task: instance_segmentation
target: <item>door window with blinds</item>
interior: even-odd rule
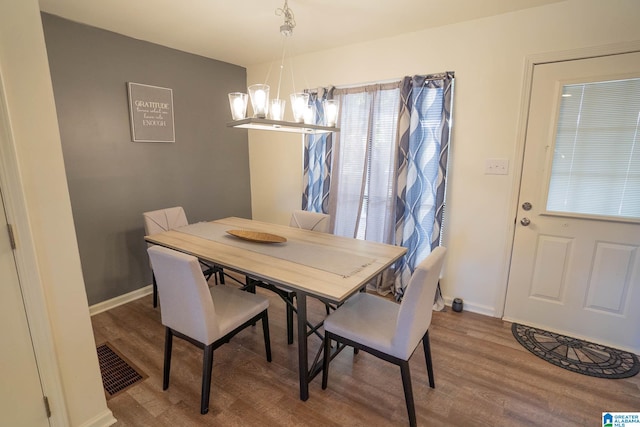
[[[548,213],[574,214],[592,216],[614,217],[623,220],[640,221],[640,78],[563,85],[547,201]]]

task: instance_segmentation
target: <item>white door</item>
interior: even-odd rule
[[[4,426],[27,427],[49,426],[48,418],[45,410],[44,399],[21,291],[14,258],[6,225],[6,219],[2,197],[0,192],[0,318],[2,326],[0,336],[1,347],[0,352],[0,425]]]
[[[617,110],[619,103],[607,104],[604,100],[594,104],[607,107],[596,116],[587,112],[585,93],[594,91],[608,96],[613,92],[609,89],[640,82],[640,56],[640,52],[534,65],[518,212],[506,300],[504,319],[568,335],[640,354],[640,211],[627,209],[630,201],[640,206],[640,108]],[[624,138],[628,159],[623,165],[612,160]],[[628,113],[637,119],[624,131],[615,127],[619,118]],[[602,134],[600,150],[590,152],[593,141],[584,133],[592,131]],[[603,212],[594,212],[585,207],[601,199]],[[612,182],[603,192],[597,189],[608,182]],[[581,202],[566,202],[573,198],[581,198]],[[630,97],[640,100],[640,91]],[[619,197],[627,198],[623,207]],[[602,118],[614,110],[612,117]],[[619,91],[623,96],[628,90]],[[607,162],[612,162],[608,171]]]

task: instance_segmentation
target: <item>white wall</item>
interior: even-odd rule
[[[15,175],[7,189],[8,218],[18,227],[18,272],[25,265],[30,264],[31,269],[21,276],[21,285],[27,295],[43,294],[44,306],[40,312],[34,312],[32,302],[38,302],[36,297],[26,298],[27,313],[33,325],[42,323],[47,325],[33,332],[37,356],[40,348],[48,347],[56,353],[50,359],[56,360],[57,366],[44,369],[40,376],[60,382],[60,395],[49,396],[54,408],[66,405],[67,418],[63,423],[73,426],[96,426],[107,425],[114,420],[106,405],[100,374],[76,240],[63,161],[55,107],[38,4],[37,0],[0,2],[0,71],[3,81],[10,128],[9,143],[2,147],[3,155],[10,152],[12,158],[3,158],[1,163]],[[57,413],[53,415],[57,423],[64,425]],[[46,363],[38,359],[40,369]],[[32,248],[32,253],[26,253],[25,248]],[[46,344],[47,337],[52,341]]]
[[[568,0],[560,3],[484,19],[417,32],[297,57],[294,62],[294,72],[305,77],[309,87],[344,85],[399,78],[405,75],[434,73],[450,70],[456,73],[445,243],[449,249],[443,280],[443,292],[446,300],[459,296],[465,300],[465,309],[501,317],[506,287],[523,143],[519,136],[526,57],[530,55],[640,40],[640,2],[636,0]],[[253,218],[286,224],[288,212],[300,204],[302,156],[299,138],[249,131]],[[504,158],[509,160],[509,174],[505,176],[483,174],[487,158]],[[248,84],[264,80],[269,64],[248,67]]]

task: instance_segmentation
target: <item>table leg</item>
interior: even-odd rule
[[[307,314],[306,295],[299,291],[296,298],[297,302],[298,337],[299,372],[300,390],[300,399],[305,402],[309,396],[309,389],[308,385],[309,381],[308,372],[308,354],[307,331]]]

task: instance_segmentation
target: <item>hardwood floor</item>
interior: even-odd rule
[[[97,345],[107,340],[148,375],[147,379],[109,400],[108,405],[118,420],[117,426],[387,426],[408,424],[399,368],[363,352],[355,355],[348,348],[332,361],[327,390],[321,390],[321,375],[311,382],[309,399],[305,403],[298,399],[297,346],[286,344],[284,304],[272,293],[258,289],[272,301],[269,310],[273,363],[265,361],[261,325],[245,330],[215,352],[209,414],[199,414],[202,351],[178,339],[174,340],[170,388],[162,392],[162,377],[164,330],[160,322],[160,308],[154,310],[149,296],[94,316],[92,322]],[[429,389],[423,351],[420,345],[410,361],[418,425],[427,426],[600,426],[602,411],[640,411],[640,375],[628,379],[612,380],[589,377],[563,370],[536,357],[520,346],[512,336],[509,322],[468,312],[456,313],[450,310],[435,313],[430,331],[436,388]],[[311,320],[320,320],[324,313],[324,304],[309,298],[309,316]],[[311,337],[310,353],[320,347],[320,338]]]

